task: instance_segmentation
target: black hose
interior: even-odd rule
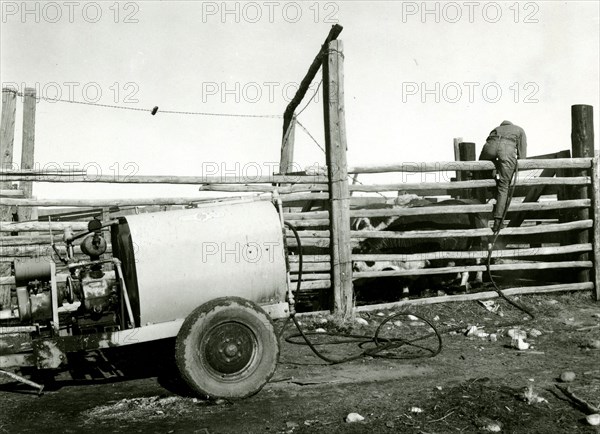
[[[433,357],[441,352],[442,348],[442,340],[441,335],[434,325],[425,319],[417,315],[412,314],[423,321],[431,327],[433,332],[417,338],[410,340],[399,338],[383,338],[379,337],[380,332],[385,324],[394,319],[400,316],[405,316],[410,314],[404,312],[395,314],[386,318],[378,327],[373,336],[365,335],[334,333],[307,333],[303,331],[295,316],[295,309],[290,309],[290,315],[284,323],[279,334],[280,339],[285,329],[291,318],[300,333],[287,336],[285,341],[294,344],[303,344],[292,339],[301,337],[306,345],[311,349],[316,356],[330,364],[338,364],[348,362],[366,356],[394,359],[400,359],[417,358],[422,356],[407,356],[403,357],[386,354],[382,354],[383,351],[395,349],[404,346],[409,346],[416,347],[429,352],[428,357]],[[335,344],[339,344],[357,342],[361,348],[365,345],[370,343],[374,344],[374,348],[369,348],[353,356],[337,359],[326,356],[315,347],[320,344],[313,343],[309,338],[308,335],[326,335],[345,338],[349,338],[341,341],[336,341]],[[283,223],[292,230],[298,246],[299,266],[296,292],[299,292],[302,280],[303,260],[302,247],[301,240],[297,230],[292,224],[285,222]],[[414,343],[435,336],[439,345],[434,349],[421,346]]]
[[[507,198],[503,214],[497,229],[494,232],[492,241],[489,245],[486,263],[486,269],[491,282],[495,290],[499,295],[502,298],[510,304],[528,315],[533,319],[535,318],[534,314],[526,307],[518,303],[508,296],[499,288],[494,279],[491,272],[491,257],[496,242],[499,236],[502,225],[505,219],[515,191],[518,174],[518,161],[512,176],[511,185]]]

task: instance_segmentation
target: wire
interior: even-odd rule
[[[225,117],[259,118],[275,118],[279,119],[283,117],[282,115],[266,115],[244,114],[223,113],[201,112],[188,111],[166,110],[159,110],[160,113],[172,114],[191,115]],[[139,111],[153,113],[154,108],[150,109],[110,104],[106,104],[83,101],[69,100],[40,96],[36,96],[36,98],[46,101],[70,103],[73,104],[87,105],[99,107],[124,110]],[[26,96],[21,92],[15,92],[16,95],[21,97]]]
[[[316,145],[324,153],[326,153],[325,149],[320,145],[318,141],[314,138],[308,129],[297,119],[296,118],[296,122],[302,129],[312,140]]]
[[[318,93],[320,87],[322,83],[322,80],[321,80],[318,85],[315,91],[310,99],[306,104],[295,116],[298,117],[308,106],[314,99]]]

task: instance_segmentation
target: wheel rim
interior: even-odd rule
[[[250,328],[243,324],[236,322],[225,322],[217,325],[207,332],[201,340],[200,351],[200,355],[205,362],[205,365],[212,374],[222,380],[226,380],[235,381],[246,376],[251,372],[257,358],[259,347],[259,343],[254,332]]]

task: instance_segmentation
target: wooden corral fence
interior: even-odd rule
[[[75,231],[85,229],[90,216],[101,216],[105,221],[133,212],[122,207],[138,207],[141,212],[158,211],[173,207],[191,207],[207,199],[196,197],[140,199],[40,199],[31,197],[31,182],[76,182],[190,184],[199,185],[202,191],[256,193],[250,200],[271,200],[273,190],[283,203],[284,220],[298,229],[302,245],[303,271],[300,293],[316,294],[344,319],[355,310],[353,280],[397,276],[443,275],[467,271],[484,271],[486,266],[467,264],[461,260],[483,259],[488,255],[484,244],[477,250],[434,251],[404,254],[359,253],[355,250],[367,239],[439,240],[447,238],[480,239],[493,235],[489,227],[458,229],[396,231],[352,228],[352,222],[360,218],[382,218],[388,221],[407,216],[458,215],[490,216],[493,206],[485,202],[496,184],[487,173],[495,168],[491,162],[476,161],[475,144],[454,140],[456,161],[420,162],[348,167],[344,109],[343,46],[337,38],[343,28],[334,25],[284,113],[280,173],[248,178],[236,176],[131,176],[119,179],[109,175],[86,177],[86,173],[32,170],[26,163],[17,170],[11,169],[15,102],[14,92],[3,89],[2,133],[2,209],[0,262],[8,263],[18,256],[50,257],[50,229],[57,235],[67,227]],[[501,231],[500,243],[492,258],[505,261],[493,263],[490,270],[495,273],[519,273],[520,277],[534,276],[527,282],[506,290],[506,294],[578,290],[592,291],[600,300],[600,255],[598,158],[594,157],[592,106],[578,105],[572,107],[572,150],[519,161],[519,177],[508,215],[509,226]],[[322,68],[326,163],[325,171],[292,173],[296,121],[295,112],[320,68]],[[414,269],[367,271],[353,272],[353,262],[425,261],[452,260],[456,264]],[[292,230],[286,230],[293,283],[297,282],[300,256]],[[455,179],[441,182],[407,182],[405,178],[416,179],[415,173],[455,173]],[[435,301],[493,298],[496,293],[484,292],[464,295],[436,297]],[[558,281],[536,280],[540,270],[567,270]],[[472,200],[464,205],[436,205],[438,195]],[[372,174],[385,174],[399,180],[383,184],[364,181]],[[429,206],[414,207],[406,199],[411,193],[430,200]],[[54,206],[81,208],[52,215]],[[33,162],[33,135],[24,135],[24,141],[31,140],[28,159]],[[0,281],[5,291],[14,282],[6,274]],[[20,216],[23,209],[37,210],[39,217],[34,214]],[[32,129],[35,122],[30,120],[23,128]],[[25,96],[24,105],[32,103]]]

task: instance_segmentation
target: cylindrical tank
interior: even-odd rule
[[[261,304],[284,301],[287,281],[282,230],[276,209],[271,202],[246,202],[238,203],[224,202],[215,204],[204,205],[191,209],[134,215],[125,217],[130,229],[134,252],[140,305],[140,325],[184,318],[197,307],[212,299],[225,296],[239,296]]]

